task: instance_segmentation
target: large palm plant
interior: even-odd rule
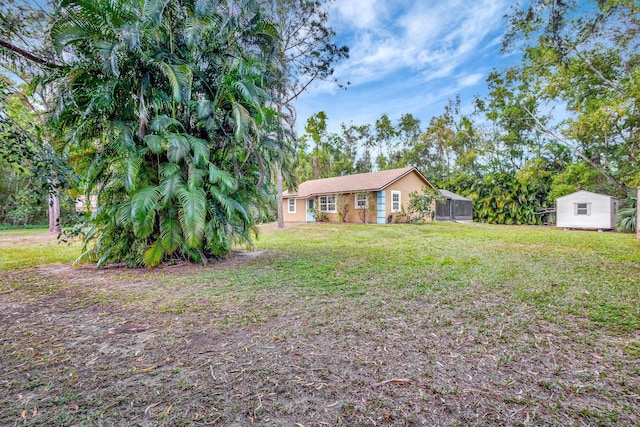
[[[156,265],[169,257],[180,257],[203,262],[209,257],[227,254],[235,242],[251,243],[251,232],[255,230],[252,213],[264,209],[269,196],[266,177],[271,176],[271,161],[292,149],[280,143],[283,139],[263,138],[273,132],[273,111],[267,107],[268,97],[262,76],[273,50],[274,32],[253,1],[159,0],[67,0],[62,3],[51,33],[58,51],[67,64],[54,78],[61,88],[61,100],[56,118],[61,130],[67,134],[67,149],[74,151],[76,160],[86,179],[86,191],[99,194],[99,208],[94,212],[88,241],[95,241],[84,254],[100,263],[122,261],[130,265]]]
[[[638,223],[638,211],[637,206],[638,200],[637,196],[631,195],[622,202],[624,207],[617,212],[616,221],[616,230],[626,233],[631,233],[636,232],[636,228]]]

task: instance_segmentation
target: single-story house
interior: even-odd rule
[[[557,227],[570,228],[593,229],[615,229],[616,215],[618,208],[618,200],[614,197],[582,190],[557,198],[556,205]]]
[[[316,212],[323,216],[322,220],[333,222],[360,222],[375,223],[402,222],[407,220],[402,214],[406,210],[410,192],[421,192],[423,187],[434,188],[432,184],[414,167],[403,168],[306,181],[300,184],[295,192],[283,192],[283,209],[285,222],[314,222],[322,218],[316,218]]]
[[[447,190],[439,189],[440,194],[445,198],[445,202],[436,202],[436,221],[473,221],[473,216],[472,201],[469,199]]]

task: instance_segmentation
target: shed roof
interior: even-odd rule
[[[442,189],[437,190],[446,198],[452,200],[468,201],[471,202],[471,199],[466,198],[450,191]]]
[[[407,175],[413,172],[417,173],[427,186],[433,187],[425,177],[414,167],[407,167],[403,168],[350,175],[306,181],[299,185],[297,191],[285,191],[282,197],[304,198],[315,195],[341,193],[348,193],[366,191],[378,191],[387,187]]]
[[[556,201],[560,201],[565,198],[570,199],[578,197],[604,198],[617,200],[614,196],[610,196],[605,194],[597,193],[592,192],[584,190],[580,190],[573,193],[568,194],[557,198]]]

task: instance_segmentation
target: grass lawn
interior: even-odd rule
[[[558,230],[554,228],[437,223],[420,225],[354,225],[300,224],[279,230],[272,225],[264,225],[255,253],[235,252],[231,259],[205,266],[169,265],[151,270],[70,266],[80,247],[59,245],[45,233],[0,231],[0,421],[0,425],[291,425],[316,426],[327,425],[633,425],[640,426],[640,243],[633,235]]]
[[[70,245],[58,242],[57,234],[49,233],[47,228],[40,229],[22,229],[0,230],[0,272],[10,270],[60,262],[65,262],[75,259],[79,254],[79,245]]]

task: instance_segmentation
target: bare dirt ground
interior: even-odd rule
[[[1,280],[13,285],[0,295],[0,425],[176,426],[181,425],[271,426],[574,425],[640,425],[639,333],[621,336],[586,329],[578,320],[561,325],[543,320],[532,308],[515,301],[505,292],[470,287],[457,293],[434,293],[421,296],[375,294],[319,296],[296,289],[266,289],[251,297],[210,298],[211,283],[190,281],[193,276],[234,268],[270,254],[257,253],[250,256],[240,254],[218,265],[206,267],[181,265],[164,267],[151,271],[57,265],[5,273]],[[170,286],[172,299],[184,295],[190,305],[166,305],[158,286]],[[189,280],[188,288],[178,285]]]

